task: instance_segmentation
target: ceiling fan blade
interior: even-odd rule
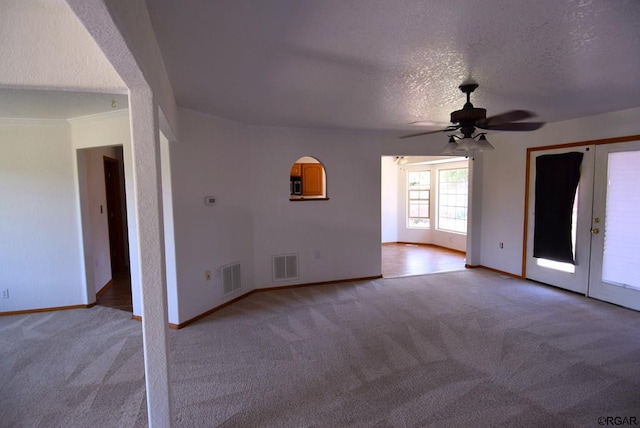
[[[514,131],[533,131],[538,129],[544,125],[544,122],[516,122],[512,123],[507,123],[492,125],[480,125],[476,124],[477,128],[488,130]]]
[[[459,126],[449,126],[448,128],[430,131],[421,132],[407,135],[400,136],[399,138],[402,139],[408,138],[425,135],[443,132],[446,132],[455,130],[459,128]]]
[[[537,116],[533,113],[528,111],[522,110],[512,110],[496,115],[492,116],[488,118],[480,120],[477,122],[476,126],[490,126],[504,124],[519,121]]]
[[[436,121],[426,120],[418,120],[420,121],[415,121],[407,123],[410,125],[419,126],[443,127],[452,126],[449,122]]]

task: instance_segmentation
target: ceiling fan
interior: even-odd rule
[[[468,156],[469,152],[488,150],[492,150],[493,146],[487,142],[484,131],[474,135],[476,128],[483,130],[518,131],[534,131],[543,126],[545,122],[519,122],[536,116],[533,112],[522,110],[512,110],[486,118],[486,109],[474,107],[470,100],[470,95],[479,85],[475,82],[469,81],[460,85],[459,89],[466,94],[467,100],[462,109],[451,113],[451,120],[453,124],[443,129],[421,132],[402,136],[399,138],[408,138],[442,132],[448,132],[459,131],[463,137],[454,134],[450,135],[449,142],[444,149],[443,154],[454,154],[463,153]],[[461,143],[455,142],[457,138]]]

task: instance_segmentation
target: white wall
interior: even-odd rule
[[[123,109],[114,112],[83,117],[69,120],[71,127],[71,134],[73,145],[75,149],[120,145],[125,146],[131,144],[129,114],[127,109]]]
[[[253,289],[253,197],[255,190],[252,186],[251,146],[247,140],[247,128],[242,125],[179,108],[180,142],[170,145],[176,264],[176,275],[178,287],[178,318],[183,322],[239,295],[238,293],[223,297],[222,280],[217,271],[220,267],[237,262],[241,263],[243,288],[240,293]],[[204,204],[205,195],[216,197],[216,204],[208,206]],[[287,191],[291,161],[286,168]],[[205,278],[205,271],[211,271],[212,277],[208,282]]]
[[[382,242],[398,242],[398,187],[398,168],[395,162],[395,157],[391,156],[383,156],[381,159],[381,207],[382,215],[381,235]]]
[[[180,142],[170,146],[179,312],[179,321],[183,322],[254,288],[336,280],[381,275],[380,229],[380,158],[378,142],[371,134],[251,127],[179,108]],[[302,156],[313,156],[324,164],[327,176],[327,201],[290,202],[289,197],[289,176],[291,165]],[[273,283],[271,268],[272,255],[292,252],[300,255],[300,278],[296,281]],[[241,262],[243,289],[223,297],[220,267],[236,262]],[[204,205],[204,196],[216,197],[215,206]],[[211,280],[204,279],[207,269],[213,274]]]
[[[485,153],[482,178],[483,184],[481,243],[481,256],[480,261],[482,265],[510,273],[520,275],[522,270],[526,157],[526,148],[585,141],[606,138],[640,134],[640,108],[626,110],[578,119],[547,124],[538,131],[526,133],[495,132],[488,137],[496,150]],[[504,242],[504,249],[498,249],[498,242]]]
[[[4,119],[0,126],[0,220],[0,289],[9,289],[10,299],[0,299],[0,311],[9,311],[84,304],[88,303],[82,258],[80,221],[77,201],[76,172],[68,123],[59,121],[30,121],[12,125]]]
[[[387,133],[380,133],[379,137],[381,145],[381,155],[386,156],[433,156],[442,157],[441,153],[447,142],[447,137],[440,133],[437,133],[416,138],[400,139],[398,132],[391,132]]]
[[[119,158],[119,151],[112,146],[124,145],[125,156],[131,170],[130,155],[126,151],[130,146],[129,120],[126,110],[117,113],[69,121],[23,120],[1,119],[0,128],[2,135],[0,145],[3,200],[8,202],[2,205],[2,228],[13,224],[1,246],[2,266],[12,266],[1,270],[0,288],[14,288],[28,282],[25,299],[14,298],[18,290],[10,291],[11,299],[0,299],[0,311],[22,310],[93,303],[95,299],[95,293],[111,279],[102,155]],[[139,304],[134,292],[134,314]],[[64,259],[54,268],[49,265],[59,259]],[[77,254],[81,258],[72,262],[72,254]],[[19,258],[21,263],[12,263],[14,258]],[[57,278],[58,274],[66,276],[64,280]],[[64,286],[57,287],[57,282],[64,282]],[[81,209],[81,199],[87,204]],[[60,214],[65,218],[61,221],[57,218]],[[100,215],[100,204],[104,211]]]
[[[176,257],[174,219],[174,211],[172,185],[171,163],[170,150],[171,144],[161,131],[160,136],[162,196],[164,231],[165,257],[165,271],[167,287],[167,299],[168,321],[174,324],[179,324],[179,319],[178,310],[179,292],[177,284]],[[136,284],[136,291],[139,292],[139,284]]]
[[[259,288],[263,287],[327,281],[381,275],[381,247],[380,143],[378,135],[365,133],[276,128],[249,128],[252,145],[252,195],[254,222],[255,285]],[[327,201],[289,202],[288,177],[291,165],[301,156],[311,156],[323,163],[327,177]],[[296,252],[299,256],[299,279],[294,281],[276,282],[272,281],[272,255]]]

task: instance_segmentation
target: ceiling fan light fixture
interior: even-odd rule
[[[490,151],[495,149],[494,146],[489,143],[489,142],[486,138],[484,132],[482,135],[481,133],[477,142],[480,151]]]
[[[475,140],[473,137],[463,137],[458,145],[458,149],[467,152],[478,150],[482,150],[479,144]]]
[[[443,149],[441,153],[443,154],[452,155],[455,153],[453,152],[459,151],[458,144],[457,144],[453,135],[451,135],[448,142]]]

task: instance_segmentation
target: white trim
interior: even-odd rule
[[[77,117],[75,118],[70,118],[66,120],[68,123],[72,124],[90,122],[98,120],[108,119],[116,117],[129,116],[129,108],[114,110],[106,112]]]
[[[0,118],[0,125],[19,125],[23,126],[42,125],[67,125],[68,123],[66,119],[25,118]]]
[[[67,119],[63,118],[24,118],[0,117],[0,125],[22,125],[26,126],[31,125],[48,125],[75,124],[82,123],[127,116],[129,115],[129,108],[110,111]]]
[[[412,163],[409,165],[430,165],[448,163],[465,161],[469,159],[462,157],[450,157],[452,158],[444,159],[440,159],[431,161]]]

